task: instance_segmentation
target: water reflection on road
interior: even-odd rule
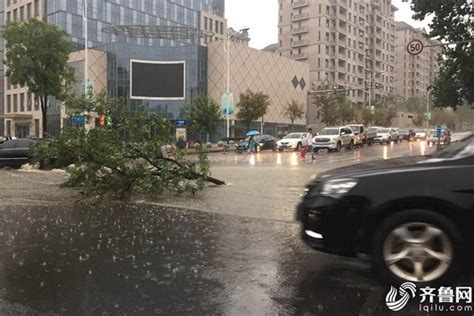
[[[219,153],[210,155],[211,162],[215,165],[226,164],[258,166],[263,165],[269,165],[299,167],[310,164],[327,164],[339,163],[345,161],[359,162],[374,159],[390,159],[405,156],[426,155],[433,151],[434,147],[430,147],[423,141],[418,142],[413,142],[391,143],[387,145],[381,145],[377,144],[370,147],[367,146],[353,150],[344,149],[339,153],[329,153],[323,150],[314,155],[314,161],[311,157],[310,153],[306,154],[306,158],[302,159],[300,153],[295,151],[275,152],[269,151],[265,151],[258,153],[244,153],[240,154],[233,152],[225,154]]]

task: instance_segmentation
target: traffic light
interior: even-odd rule
[[[106,121],[107,127],[111,128],[112,126],[112,118],[109,114],[106,118]]]

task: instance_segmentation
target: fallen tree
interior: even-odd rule
[[[222,185],[226,182],[211,177],[207,155],[202,150],[195,161],[186,160],[185,152],[177,150],[171,158],[166,149],[173,141],[171,134],[172,129],[169,120],[148,113],[145,108],[141,108],[135,113],[128,112],[124,104],[116,100],[110,100],[104,95],[99,95],[96,99],[70,98],[67,104],[69,108],[73,108],[77,115],[94,112],[94,116],[103,117],[100,125],[88,130],[80,126],[73,126],[74,119],[70,119],[72,126],[66,127],[56,139],[39,142],[34,149],[34,160],[43,168],[62,168],[68,166],[68,177],[63,186],[79,189],[85,199],[127,199],[133,196],[156,196],[167,194],[195,193],[203,189],[206,183]],[[85,115],[87,120],[93,120],[93,116]]]

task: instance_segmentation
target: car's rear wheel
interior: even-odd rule
[[[454,279],[459,272],[461,264],[462,244],[462,239],[457,230],[450,220],[439,214],[425,210],[409,210],[396,214],[384,221],[376,231],[372,246],[374,267],[380,276],[394,284],[399,284],[407,281],[422,284],[428,284],[448,282]]]
[[[348,147],[349,150],[354,150],[355,144],[354,146],[354,142],[352,139]]]

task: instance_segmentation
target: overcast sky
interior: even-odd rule
[[[226,16],[230,26],[237,30],[247,27],[250,27],[250,35],[251,39],[250,46],[260,49],[272,43],[277,43],[278,39],[278,0],[226,0]],[[402,3],[402,0],[392,0],[393,4],[400,9],[395,16],[396,21],[404,21],[415,27],[423,27],[427,25],[427,22],[414,21],[412,18],[413,12],[411,11],[409,3]]]

